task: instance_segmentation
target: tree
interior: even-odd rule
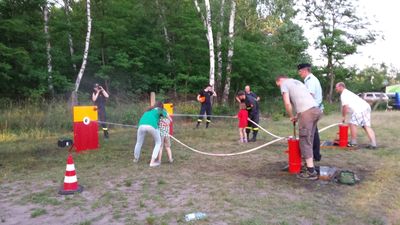
[[[214,46],[214,42],[212,26],[212,22],[211,9],[210,2],[209,0],[205,0],[205,5],[206,17],[202,14],[197,0],[194,0],[195,5],[197,10],[201,15],[204,24],[207,31],[206,37],[207,37],[209,49],[209,60],[210,64],[209,71],[209,84],[214,87],[215,81],[215,59]]]
[[[218,94],[218,98],[221,99],[220,97],[221,91],[222,71],[223,62],[222,53],[222,37],[224,28],[224,24],[225,0],[221,0],[220,3],[220,9],[219,24],[219,28],[217,34],[216,40],[217,42],[216,46],[217,54],[217,75],[215,83],[215,88]]]
[[[70,0],[63,0],[64,2],[64,10],[66,18],[67,27],[69,28],[70,24]],[[73,41],[71,33],[68,28],[67,32],[68,42],[71,59],[75,58],[74,57],[74,48]],[[77,67],[75,62],[72,62],[72,64],[74,72],[78,71],[77,70]]]
[[[71,103],[72,105],[76,105],[78,101],[77,96],[77,92],[86,67],[87,59],[89,51],[90,40],[91,34],[91,23],[92,23],[90,7],[90,0],[86,0],[87,20],[87,32],[85,42],[85,47],[81,66],[80,70],[76,79],[75,84],[74,90],[71,95]]]
[[[48,71],[48,90],[52,98],[54,95],[53,79],[52,74],[52,63],[51,46],[49,30],[49,25],[48,27],[49,19],[49,12],[48,3],[46,0],[43,6],[44,29],[44,31],[46,42],[47,65]]]
[[[328,77],[330,78],[329,91],[327,98],[329,102],[332,102],[333,88],[335,81],[334,67],[341,63],[346,56],[356,53],[357,47],[374,42],[377,34],[372,31],[367,30],[368,26],[364,19],[357,16],[355,8],[351,0],[305,0],[306,4],[304,6],[307,16],[306,21],[311,22],[314,28],[318,28],[321,30],[321,34],[315,43],[316,48],[321,49],[324,56],[327,60],[327,64],[326,68],[328,72]]]
[[[235,22],[236,8],[236,4],[235,0],[231,0],[231,7],[229,23],[229,42],[227,58],[226,76],[224,89],[223,92],[223,101],[225,104],[228,100],[230,89],[231,76],[232,68],[232,59],[234,52],[234,28]]]

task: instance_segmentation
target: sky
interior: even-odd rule
[[[358,48],[358,53],[345,58],[345,63],[348,67],[354,65],[361,69],[362,69],[368,66],[374,66],[378,67],[382,62],[391,67],[400,70],[400,27],[397,26],[400,21],[400,1],[394,0],[359,0],[356,4],[358,5],[357,10],[358,15],[365,16],[370,23],[373,30],[379,31],[383,38],[378,39],[373,43]],[[310,45],[308,52],[313,58],[313,63],[320,66],[326,64],[326,60],[322,58],[319,51],[315,49],[312,44],[316,39],[320,31],[311,27],[303,21],[297,23],[303,27],[305,36],[309,39]]]

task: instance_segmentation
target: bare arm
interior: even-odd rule
[[[93,91],[92,96],[92,100],[94,103],[97,99],[99,94],[99,92],[94,93]]]
[[[102,88],[101,90],[104,97],[109,98],[109,94]]]
[[[240,104],[241,101],[237,95],[235,98]]]
[[[342,105],[342,122],[344,123],[346,119],[346,116],[348,112],[348,105],[344,105],[343,107]]]
[[[282,92],[283,102],[284,100],[285,109],[289,116],[290,120],[294,122],[295,120],[296,122],[296,118],[293,115],[293,111],[289,96],[289,94],[285,92],[283,94]]]

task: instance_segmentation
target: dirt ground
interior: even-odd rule
[[[132,149],[135,143],[135,130],[118,128],[111,129],[111,138],[107,141],[101,140],[101,149],[81,154],[73,154],[79,182],[84,188],[83,193],[67,196],[58,195],[58,189],[64,179],[66,151],[55,146],[58,134],[43,140],[20,140],[7,143],[0,143],[1,164],[0,197],[0,224],[185,224],[184,215],[193,212],[205,212],[208,218],[204,219],[190,224],[370,224],[400,224],[400,194],[398,190],[400,183],[400,154],[397,148],[399,141],[393,133],[399,131],[395,124],[379,123],[380,116],[399,121],[400,114],[394,113],[374,115],[377,135],[382,147],[375,151],[362,148],[350,151],[341,149],[327,148],[322,149],[323,158],[319,165],[335,167],[354,171],[361,181],[353,186],[342,185],[331,181],[309,181],[299,180],[296,176],[280,170],[287,162],[287,156],[284,152],[287,147],[285,141],[277,143],[252,153],[233,157],[212,157],[196,154],[173,142],[173,152],[175,160],[171,165],[165,158],[161,166],[157,168],[149,168],[148,163],[151,154],[152,142],[148,137],[143,149],[140,161],[136,165],[132,161]],[[207,152],[237,152],[249,149],[272,140],[267,134],[261,132],[258,143],[238,144],[235,129],[228,129],[236,122],[216,121],[209,130],[203,128],[194,130],[192,124],[177,120],[175,136],[189,145]],[[262,125],[278,134],[290,134],[291,128],[288,121],[263,121]],[[323,133],[320,137],[327,140],[335,138],[337,130],[334,128]],[[337,115],[325,117],[321,122],[320,128],[335,122]],[[365,135],[360,131],[360,142],[367,142]]]

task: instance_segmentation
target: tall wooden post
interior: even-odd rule
[[[153,106],[155,105],[155,98],[156,100],[155,92],[151,92],[150,95],[150,105]]]

